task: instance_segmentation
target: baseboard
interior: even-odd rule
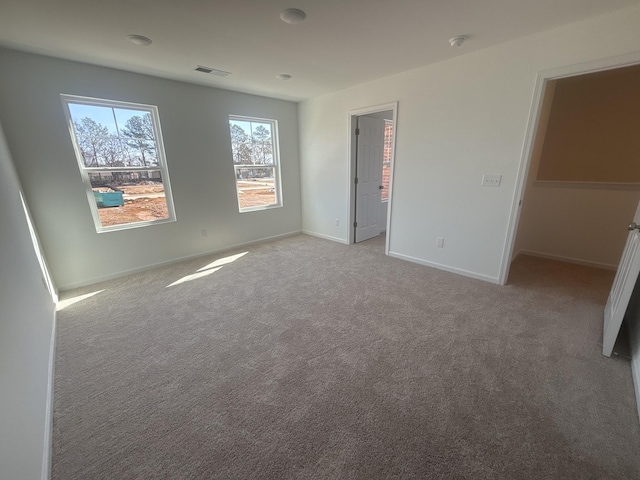
[[[498,277],[494,277],[462,269],[441,264],[424,260],[414,257],[390,251],[389,256],[414,263],[461,275],[495,284],[499,284],[499,280]]]
[[[636,356],[632,358],[631,365],[632,375],[634,386],[635,395],[638,413],[638,417],[640,422],[640,358]]]
[[[639,336],[640,332],[638,330],[637,322],[629,322],[631,351],[631,368],[638,414],[639,422],[640,420],[640,340]]]
[[[231,245],[208,251],[152,264],[141,267],[130,269],[84,281],[67,284],[58,287],[60,291],[66,291],[107,281],[119,278],[160,267],[166,266],[223,252],[235,249],[288,237],[303,233],[301,230],[299,230],[267,237],[265,237],[247,242]]]
[[[45,416],[45,429],[42,468],[42,480],[49,480],[51,476],[52,458],[53,430],[53,411],[55,363],[56,341],[56,334],[57,320],[56,313],[54,310],[53,317],[49,355],[48,376],[46,405]]]
[[[303,229],[302,232],[304,234],[320,238],[336,242],[344,244],[348,244],[347,240],[336,237],[331,236]]]
[[[585,266],[615,271],[617,270],[618,266],[604,263],[596,262],[558,255],[556,255],[522,249],[518,251],[514,259],[519,255],[526,255],[569,263]]]

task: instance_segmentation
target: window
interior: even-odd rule
[[[383,151],[382,185],[383,187],[381,194],[381,201],[388,201],[389,197],[389,186],[391,170],[390,164],[391,162],[393,142],[393,121],[389,120],[385,120],[384,140]]]
[[[73,96],[61,95],[65,109],[81,175],[86,187],[90,207],[97,231],[101,232],[142,226],[175,220],[168,174],[164,152],[157,108],[152,106]]]
[[[229,118],[231,142],[239,211],[244,212],[282,206],[282,201],[278,147],[277,122],[273,120],[231,116]]]

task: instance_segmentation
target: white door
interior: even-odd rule
[[[603,355],[610,357],[617,337],[630,299],[640,271],[640,202],[633,220],[629,227],[629,234],[605,309],[604,316],[603,339]]]
[[[358,117],[358,123],[356,169],[356,212],[355,241],[360,242],[378,236],[381,231],[379,220],[379,212],[381,205],[380,199],[382,182],[382,169],[385,123],[383,119],[379,119],[367,117]]]

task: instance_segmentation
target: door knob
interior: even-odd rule
[[[381,185],[379,187],[380,190],[384,189],[384,187],[385,186]]]
[[[640,230],[640,225],[636,224],[635,222],[631,222],[628,227],[628,230],[631,231],[635,230],[636,229]]]

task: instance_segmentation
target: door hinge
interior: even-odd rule
[[[358,128],[355,129],[355,134],[356,136],[360,134],[360,129]]]
[[[355,227],[353,228],[357,228],[357,224],[358,226],[357,222],[354,222],[353,226]]]
[[[358,178],[356,178],[358,177],[354,178],[354,184],[358,184]]]

